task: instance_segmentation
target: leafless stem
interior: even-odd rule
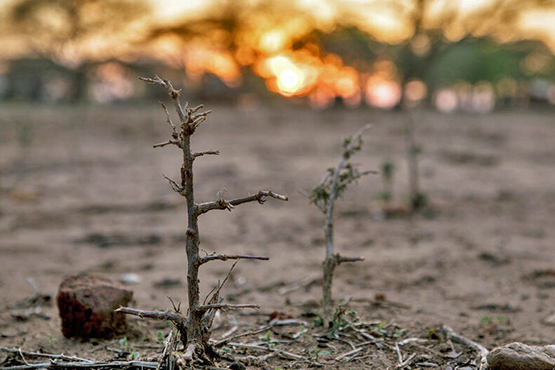
[[[163,147],[169,145],[175,145],[179,147],[181,147],[181,142],[177,140],[169,140],[164,142],[156,144],[153,145],[154,148]]]
[[[58,355],[52,354],[48,354],[36,352],[25,351],[20,349],[14,349],[1,347],[0,351],[4,352],[9,353],[24,355],[30,357],[38,357],[47,358],[55,360],[74,361],[89,363],[94,363],[94,361],[77,357],[71,356],[67,356],[62,354]]]
[[[271,197],[279,200],[286,201],[289,199],[286,196],[275,193],[272,191],[265,191],[261,190],[256,194],[223,202],[221,198],[215,201],[202,203],[197,205],[197,210],[198,216],[212,210],[222,210],[229,209],[229,207],[226,207],[226,203],[234,207],[235,206],[245,203],[256,201],[262,204],[266,201],[268,197]]]
[[[365,349],[363,348],[357,348],[347,352],[340,355],[335,358],[336,361],[340,361],[345,358],[357,353]]]
[[[29,364],[27,365],[0,367],[0,370],[20,370],[43,369],[93,369],[97,368],[101,369],[112,368],[120,369],[132,367],[151,369],[156,369],[157,363],[153,362],[137,361],[132,361],[124,362],[120,361],[108,362],[70,362],[51,360],[50,362]]]
[[[167,320],[171,321],[178,322],[185,320],[185,317],[178,313],[167,311],[146,311],[124,307],[119,308],[114,311],[122,313],[137,316],[143,318],[149,318],[159,320]]]
[[[181,125],[188,123],[189,119],[189,113],[186,105],[185,110],[184,110],[179,101],[179,97],[182,90],[175,90],[169,80],[163,79],[156,75],[154,78],[139,77],[139,80],[141,80],[151,84],[157,84],[165,88],[174,102],[175,107],[181,121]]]
[[[284,357],[297,360],[304,360],[308,362],[308,358],[289,352],[273,348],[265,347],[257,345],[236,343],[231,342],[227,344],[230,346],[241,348],[248,348],[261,350],[268,351],[272,352]]]
[[[269,257],[260,256],[242,255],[234,255],[221,254],[217,255],[210,255],[200,258],[199,264],[203,264],[212,261],[217,260],[226,261],[230,259],[246,259],[265,260],[269,260]]]
[[[173,190],[183,196],[185,196],[184,189],[183,187],[178,184],[173,180],[165,175],[162,176],[169,182],[172,189]]]
[[[202,312],[206,311],[210,309],[218,309],[222,310],[231,309],[242,309],[246,308],[259,309],[260,307],[259,305],[255,304],[205,304],[207,305],[202,305],[197,307],[197,312]]]
[[[326,238],[326,255],[324,265],[323,299],[322,302],[324,319],[329,322],[331,318],[332,304],[332,288],[334,268],[342,262],[351,262],[363,260],[361,259],[346,258],[334,254],[334,242],[333,238],[334,216],[334,206],[337,195],[337,185],[339,180],[339,176],[342,170],[346,165],[355,146],[358,145],[361,135],[373,125],[367,124],[357,131],[349,143],[344,150],[340,160],[333,173],[330,187],[329,198],[327,201],[326,216],[326,220],[324,229]],[[330,175],[326,175],[322,180],[322,184],[328,181]],[[317,205],[322,209],[321,205]]]
[[[171,117],[167,108],[165,104],[161,102],[158,103],[161,105],[165,112],[167,118],[167,122],[170,126],[172,130],[172,137],[175,139],[179,138],[178,137],[177,129],[174,123],[172,122]]]
[[[221,153],[217,150],[207,150],[209,151],[197,152],[192,154],[193,158],[195,158],[206,155],[218,155]]]
[[[161,370],[163,366],[165,366],[166,361],[170,361],[169,362],[166,367],[171,370],[173,367],[171,363],[172,359],[172,353],[176,344],[177,337],[177,333],[175,329],[172,329],[168,335],[166,339],[165,346],[157,366],[156,370]]]

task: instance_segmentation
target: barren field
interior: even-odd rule
[[[477,368],[464,347],[462,357],[442,356],[447,342],[435,339],[443,324],[488,348],[518,340],[530,344],[554,344],[555,315],[555,125],[550,113],[510,112],[487,115],[446,115],[425,111],[414,113],[420,147],[421,188],[430,196],[431,207],[419,215],[382,219],[377,196],[383,187],[380,175],[367,176],[351,187],[336,205],[336,250],[346,256],[364,256],[365,262],[342,265],[336,270],[334,293],[360,321],[376,326],[373,343],[360,347],[359,358],[336,358],[353,349],[348,335],[342,341],[317,341],[311,324],[321,295],[321,267],[324,255],[323,214],[301,194],[318,184],[328,167],[336,166],[343,138],[369,122],[375,125],[365,133],[363,150],[354,160],[365,170],[377,170],[386,159],[395,162],[395,202],[404,203],[408,193],[404,130],[408,115],[400,112],[387,113],[370,110],[334,110],[317,112],[290,105],[244,110],[208,104],[214,112],[193,137],[194,150],[219,149],[222,155],[195,160],[196,201],[214,200],[222,188],[229,199],[244,196],[265,189],[289,195],[288,203],[269,199],[264,205],[246,204],[231,211],[212,211],[200,219],[201,247],[207,252],[266,255],[271,261],[240,261],[221,294],[230,303],[260,303],[260,311],[224,312],[216,322],[213,338],[218,339],[234,326],[244,332],[268,323],[272,313],[304,322],[307,333],[295,338],[301,325],[277,327],[242,342],[255,343],[271,337],[274,347],[312,359],[329,369],[383,369],[400,364],[394,348],[395,341],[419,337],[430,342],[409,344],[401,349],[405,360],[413,352],[419,356],[405,368],[419,368],[418,363],[435,364],[443,368]],[[151,145],[168,139],[169,131],[162,109],[154,102],[137,107],[74,107],[0,106],[0,346],[106,360],[115,358],[122,344],[117,340],[80,342],[63,338],[55,303],[30,310],[17,307],[36,291],[27,280],[32,279],[40,292],[55,299],[58,286],[66,275],[88,273],[133,282],[134,307],[150,310],[172,308],[167,296],[186,304],[186,258],[184,248],[186,213],[185,200],[172,191],[162,174],[178,179],[181,156],[175,147],[153,149]],[[156,333],[168,334],[168,324],[132,318],[128,341],[145,361],[162,351]],[[205,295],[227,274],[232,262],[214,262],[201,269],[201,294]],[[282,356],[268,360],[268,369],[310,366]],[[247,350],[232,346],[233,354]],[[0,352],[0,363],[8,356]]]

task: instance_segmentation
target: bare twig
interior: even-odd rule
[[[166,368],[169,370],[173,370],[172,357],[172,353],[176,344],[177,338],[177,333],[175,329],[172,329],[166,338],[165,345],[156,370],[161,370],[165,364],[166,360],[168,362]]]
[[[184,110],[179,101],[179,97],[182,90],[175,90],[169,80],[163,79],[156,75],[154,78],[139,77],[139,80],[141,80],[151,84],[157,84],[165,88],[174,102],[175,107],[181,121],[182,125],[187,123],[189,121],[190,117],[189,111],[186,106]]]
[[[218,347],[220,347],[226,345],[226,344],[231,342],[236,339],[257,334],[268,331],[273,326],[269,325],[267,325],[258,329],[251,331],[246,332],[225,338],[219,341],[214,342],[213,346]]]
[[[227,345],[240,348],[255,349],[267,351],[274,352],[281,356],[292,359],[300,360],[309,361],[308,358],[289,352],[273,348],[251,344],[245,344],[229,342]]]
[[[399,347],[399,344],[397,343],[395,343],[395,348],[398,358],[399,365],[400,364],[404,363],[403,362],[403,357]]]
[[[429,340],[415,337],[416,338],[408,338],[396,343],[400,346],[403,346],[412,343],[429,343]]]
[[[234,309],[242,309],[246,308],[259,309],[260,307],[259,305],[255,304],[223,304],[219,303],[221,304],[211,304],[201,305],[196,308],[200,312],[206,311],[210,309],[217,309],[221,310]]]
[[[183,187],[178,184],[173,180],[165,175],[162,176],[169,182],[169,183],[172,188],[172,190],[178,193],[183,196],[185,196],[184,189]]]
[[[114,311],[122,313],[137,316],[143,318],[149,318],[159,320],[167,320],[171,321],[178,322],[185,320],[185,317],[180,314],[175,312],[165,311],[160,312],[158,311],[146,311],[124,307],[119,308]]]
[[[271,319],[270,324],[273,326],[308,326],[308,323],[305,321],[294,319],[287,319],[281,320],[276,318],[272,320]]]
[[[357,353],[358,353],[364,349],[365,348],[357,348],[342,354],[336,357],[335,358],[336,361],[340,361],[345,358]]]
[[[209,150],[207,151],[197,152],[192,154],[193,158],[195,158],[206,155],[218,155],[221,153],[217,150]]]
[[[53,360],[49,362],[5,367],[0,367],[0,370],[20,370],[43,369],[58,369],[62,368],[71,369],[83,369],[106,368],[123,368],[134,367],[152,369],[156,369],[157,365],[157,362],[134,361],[122,362],[123,361],[105,362],[69,362]]]
[[[219,294],[224,285],[227,281],[231,275],[232,272],[239,261],[235,261],[237,262],[234,262],[227,274],[221,285],[218,280],[218,285],[208,294],[203,303],[204,304],[206,304],[206,301],[210,295],[211,294],[213,295],[212,296],[209,301],[209,303],[220,303],[219,296]]]
[[[61,354],[57,355],[26,351],[19,349],[4,348],[0,348],[0,351],[8,353],[11,353],[23,355],[30,357],[41,357],[45,358],[62,360],[67,361],[94,362],[90,360],[82,358],[72,356],[68,356]]]
[[[200,215],[212,210],[222,210],[229,209],[225,203],[227,203],[233,207],[241,204],[256,201],[262,205],[267,199],[269,197],[284,201],[289,200],[286,196],[278,194],[272,191],[265,191],[261,190],[256,194],[245,197],[226,201],[224,203],[221,198],[215,201],[202,203],[197,205],[197,214]]]
[[[179,147],[181,147],[181,142],[177,140],[169,140],[164,142],[156,144],[153,145],[154,148],[163,147],[169,145],[175,145]]]
[[[444,325],[442,328],[443,333],[445,334],[446,338],[458,343],[462,344],[473,350],[479,354],[481,364],[481,368],[485,367],[487,363],[487,356],[489,352],[485,347],[475,342],[460,335],[455,332],[448,326]]]
[[[167,108],[165,104],[161,102],[158,103],[161,105],[165,112],[167,118],[167,122],[170,126],[172,130],[172,137],[175,139],[179,138],[178,137],[177,129],[174,123],[172,122],[171,117]]]
[[[260,256],[240,255],[229,255],[225,254],[213,255],[212,254],[201,258],[200,259],[199,263],[202,264],[212,261],[217,260],[226,261],[230,259],[246,259],[265,260],[269,260],[269,257]]]
[[[414,353],[410,355],[404,362],[400,363],[397,367],[399,369],[401,369],[411,364],[418,354]]]

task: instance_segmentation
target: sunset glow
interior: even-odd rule
[[[300,89],[302,82],[302,74],[298,70],[291,68],[287,68],[278,73],[277,79],[277,86],[281,93],[285,95],[292,95]]]
[[[375,1],[363,0],[274,0],[203,0],[169,0],[162,5],[154,0],[146,0],[151,7],[144,17],[135,18],[116,33],[111,25],[99,32],[91,32],[68,42],[64,37],[74,25],[75,19],[55,7],[46,6],[33,14],[33,20],[41,22],[55,34],[46,36],[30,27],[32,41],[26,52],[30,54],[52,38],[54,47],[39,50],[44,55],[53,54],[54,63],[69,69],[77,69],[86,61],[102,64],[108,60],[129,63],[150,59],[186,73],[184,82],[194,87],[199,86],[207,75],[216,75],[228,88],[238,88],[243,82],[243,74],[248,68],[262,78],[269,90],[283,96],[302,98],[315,108],[325,108],[337,102],[351,108],[364,104],[389,109],[400,103],[418,104],[428,95],[447,111],[462,106],[473,99],[488,100],[479,110],[489,110],[491,97],[497,95],[497,86],[472,86],[473,92],[462,98],[460,87],[428,92],[424,76],[409,76],[420,80],[403,80],[407,70],[397,62],[406,56],[398,50],[408,50],[415,56],[423,58],[437,52],[437,43],[447,41],[455,42],[469,36],[486,36],[498,41],[514,41],[528,38],[542,41],[555,52],[555,27],[551,21],[555,15],[555,8],[528,7],[509,0],[506,18],[514,17],[514,33],[496,18],[502,19],[500,8],[488,13],[495,4],[493,0],[467,0],[455,2],[433,0],[421,2],[410,0]],[[553,56],[544,49],[522,57],[519,68],[528,76],[553,73]],[[108,73],[114,66],[108,63],[105,72],[97,71],[95,77],[111,88],[108,95],[124,98],[128,92],[122,81],[127,78],[124,74]],[[109,3],[102,1],[87,3],[80,11],[87,12],[83,25],[102,21]],[[6,38],[0,46],[20,44]],[[398,72],[396,64],[405,69]],[[458,96],[453,104],[453,94]]]

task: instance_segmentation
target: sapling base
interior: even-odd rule
[[[159,312],[145,311],[124,307],[118,308],[118,312],[147,318],[171,321],[180,337],[185,349],[184,353],[176,355],[176,362],[180,368],[192,363],[211,364],[218,356],[209,342],[211,324],[217,310],[260,308],[255,304],[223,304],[219,294],[225,281],[209,294],[204,304],[200,304],[199,267],[208,262],[245,259],[268,260],[269,257],[226,254],[211,254],[200,257],[199,248],[200,243],[198,221],[199,216],[213,210],[232,210],[235,206],[255,201],[262,204],[269,198],[286,201],[287,197],[271,191],[262,190],[253,195],[226,201],[219,193],[216,200],[199,204],[194,201],[193,163],[197,158],[208,155],[218,155],[220,151],[212,150],[193,152],[191,148],[191,137],[212,111],[200,112],[204,105],[193,108],[181,104],[180,99],[181,90],[176,90],[168,80],[156,76],[152,78],[138,78],[146,83],[159,85],[166,89],[173,103],[180,121],[178,125],[174,124],[166,105],[160,103],[165,113],[167,122],[171,129],[171,139],[153,146],[156,148],[171,145],[178,147],[182,153],[183,162],[180,170],[181,179],[176,181],[164,176],[174,191],[186,198],[188,219],[186,234],[187,273],[189,309],[185,315],[174,305],[173,311]],[[163,356],[159,363],[167,361]]]

